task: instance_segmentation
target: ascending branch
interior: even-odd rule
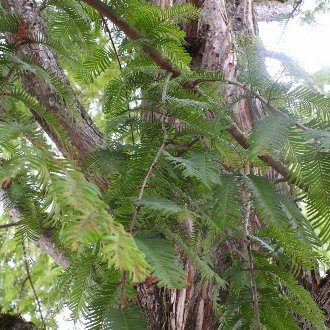
[[[236,81],[227,80],[227,83],[233,85],[237,86],[243,89],[252,95],[256,98],[260,100],[266,107],[268,107],[271,112],[278,115],[286,117],[290,117],[287,114],[283,113],[283,112],[272,105],[264,98],[257,92],[254,91],[248,87],[246,85]],[[309,128],[297,122],[294,122],[294,123],[298,129],[299,128],[305,131],[307,131]]]
[[[168,142],[168,136],[166,128],[166,116],[162,115],[162,130],[164,135],[163,141],[151,165],[150,166],[146,176],[141,187],[137,201],[138,203],[142,200],[144,193],[144,191],[147,185],[150,178],[151,177],[158,162]],[[137,205],[135,209],[133,214],[130,229],[131,234],[133,230],[136,223],[137,217],[139,212],[141,208],[141,205]]]
[[[127,35],[130,39],[135,40],[139,39],[142,43],[142,48],[157,65],[161,68],[172,74],[173,77],[177,77],[181,75],[181,71],[178,69],[155,48],[148,42],[146,38],[139,33],[122,18],[109,6],[98,0],[81,0],[98,11],[101,15],[106,17]],[[259,156],[259,158],[276,171],[285,177],[289,177],[289,171],[281,161],[274,156],[267,153],[267,155]],[[230,124],[229,131],[232,136],[244,149],[248,149],[248,143],[245,135],[236,124],[233,120],[230,120]],[[182,85],[186,88],[196,91],[196,83],[193,81],[185,81]]]
[[[150,42],[133,27],[131,26],[122,18],[109,6],[105,4],[99,0],[82,0],[87,4],[97,10],[101,15],[106,17],[114,24],[120,29],[132,40],[137,40],[141,41],[142,48],[157,65],[168,72],[172,73],[173,77],[177,77],[181,75],[181,71],[178,69],[155,48],[151,44]]]

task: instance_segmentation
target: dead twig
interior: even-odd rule
[[[38,311],[40,315],[41,321],[43,325],[43,329],[47,330],[46,329],[46,327],[42,312],[41,308],[40,301],[36,292],[31,276],[28,261],[27,259],[26,248],[23,240],[22,244],[23,250],[24,261],[27,277],[31,286],[34,296],[36,303],[37,303]]]

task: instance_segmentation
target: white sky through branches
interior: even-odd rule
[[[311,74],[323,68],[330,67],[330,13],[319,15],[315,17],[316,23],[312,25],[306,23],[302,24],[299,16],[290,20],[285,28],[285,21],[280,23],[276,22],[259,22],[259,30],[260,36],[267,50],[272,51],[281,52],[295,59],[307,72]],[[303,5],[302,10],[307,10],[313,8],[315,0],[305,0]]]
[[[281,52],[297,60],[300,65],[309,73],[311,74],[325,67],[330,67],[330,14],[326,14],[315,17],[317,22],[315,25],[301,24],[301,19],[297,18],[290,20],[284,30],[285,23],[272,22],[268,23],[264,22],[259,23],[259,28],[260,36],[267,50]],[[60,330],[73,330],[73,323],[68,321],[62,320],[70,316],[67,309],[66,313],[57,316]],[[82,325],[76,327],[77,330],[84,329]],[[310,4],[314,1],[306,1]],[[308,9],[305,5],[305,10]]]
[[[283,33],[285,22],[280,23],[274,22],[263,22],[259,23],[259,28],[260,36],[267,50],[281,52],[297,60],[300,65],[309,73],[313,73],[323,68],[330,67],[330,14],[324,14],[316,17],[316,24],[312,25],[305,24],[301,24],[301,20],[299,17],[289,21]],[[56,317],[60,330],[72,330],[74,327],[72,322],[65,321],[69,316],[69,312],[66,308],[65,312]],[[314,0],[305,0],[305,5],[304,9],[312,8]],[[0,204],[0,217],[2,212],[1,203]],[[79,329],[83,329],[83,327],[76,327]]]

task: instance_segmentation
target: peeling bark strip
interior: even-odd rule
[[[213,285],[208,281],[202,286],[200,276],[194,269],[189,261],[186,265],[189,283],[187,287],[180,290],[171,290],[163,288],[158,288],[156,283],[147,283],[147,281],[137,287],[139,293],[138,298],[140,304],[144,310],[148,320],[149,330],[206,330],[217,329],[219,325],[218,320],[214,315],[212,309],[212,303],[210,299],[212,293]]]
[[[76,107],[76,111],[74,112],[66,106],[54,88],[41,78],[30,72],[23,72],[21,75],[21,80],[27,92],[36,98],[44,106],[45,110],[55,116],[68,135],[71,143],[75,147],[77,155],[73,152],[71,147],[61,141],[55,133],[52,127],[39,116],[35,115],[39,123],[52,139],[64,156],[71,160],[77,160],[80,166],[83,160],[100,145],[102,136],[83,107],[79,102],[63,71],[57,61],[54,52],[47,46],[35,43],[29,43],[29,39],[35,39],[38,37],[47,35],[47,28],[41,16],[39,15],[38,8],[34,0],[1,0],[2,6],[7,10],[19,16],[21,21],[21,25],[18,34],[10,37],[12,41],[16,42],[18,56],[34,59],[35,63],[55,76],[68,90],[72,98],[72,103]]]

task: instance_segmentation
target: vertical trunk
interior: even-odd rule
[[[196,70],[200,69],[223,72],[228,80],[234,80],[237,74],[236,59],[236,37],[242,35],[252,36],[258,34],[257,23],[252,0],[190,0],[203,11],[200,19],[183,27],[186,32],[187,49],[192,54],[192,68]],[[219,321],[212,309],[211,293],[213,285],[209,281],[201,286],[200,277],[188,261],[185,265],[187,273],[188,286],[181,290],[170,290],[158,289],[155,284],[146,282],[139,287],[139,302],[144,309],[148,319],[150,329],[205,330],[218,329]],[[326,325],[330,326],[330,298],[330,279],[329,275],[320,281],[316,270],[302,276],[301,283],[311,294],[318,305],[327,314]],[[253,126],[254,120],[261,117],[260,107],[257,101],[243,99],[236,103],[232,110],[236,123],[243,132],[248,133]],[[214,262],[217,271],[221,276],[227,268],[230,262],[230,250],[235,249],[242,251],[242,246],[233,246],[231,242],[227,242],[217,247],[217,258]],[[229,86],[225,92],[227,100],[244,92],[235,86]],[[278,16],[279,11],[275,9],[266,17],[262,7],[258,17],[273,19]],[[251,225],[255,227],[261,226],[255,214],[251,214]],[[163,7],[171,3],[164,0],[152,0],[154,4]],[[271,168],[266,175],[274,180],[278,177],[278,173]],[[304,320],[297,319],[298,323],[302,329],[307,329]],[[289,1],[284,9],[289,12],[293,2]],[[223,296],[219,297],[221,301],[225,300],[226,292],[222,292]],[[243,170],[247,175],[251,169],[247,168]]]
[[[225,73],[227,79],[233,79],[236,75],[236,65],[235,38],[239,35],[257,35],[257,27],[252,0],[237,0],[233,1],[217,0],[207,0],[203,1],[193,0],[194,4],[201,8],[201,18],[197,21],[183,27],[187,35],[188,49],[192,56],[192,68],[196,70],[200,69],[214,71],[220,71]],[[188,286],[181,290],[170,290],[158,289],[155,284],[146,282],[139,287],[139,300],[146,313],[150,329],[201,330],[208,330],[217,329],[219,325],[218,317],[213,313],[211,297],[214,284],[208,281],[202,285],[200,276],[188,261],[185,265],[187,273]],[[252,129],[254,116],[252,111],[258,111],[258,108],[246,100],[242,100],[236,104],[233,110],[235,119],[238,125],[245,133]],[[221,277],[227,267],[229,262],[230,243],[218,247],[218,260],[213,261]],[[226,95],[228,99],[241,93],[234,85],[226,90]],[[153,0],[154,4],[163,7],[168,4],[162,0]]]

